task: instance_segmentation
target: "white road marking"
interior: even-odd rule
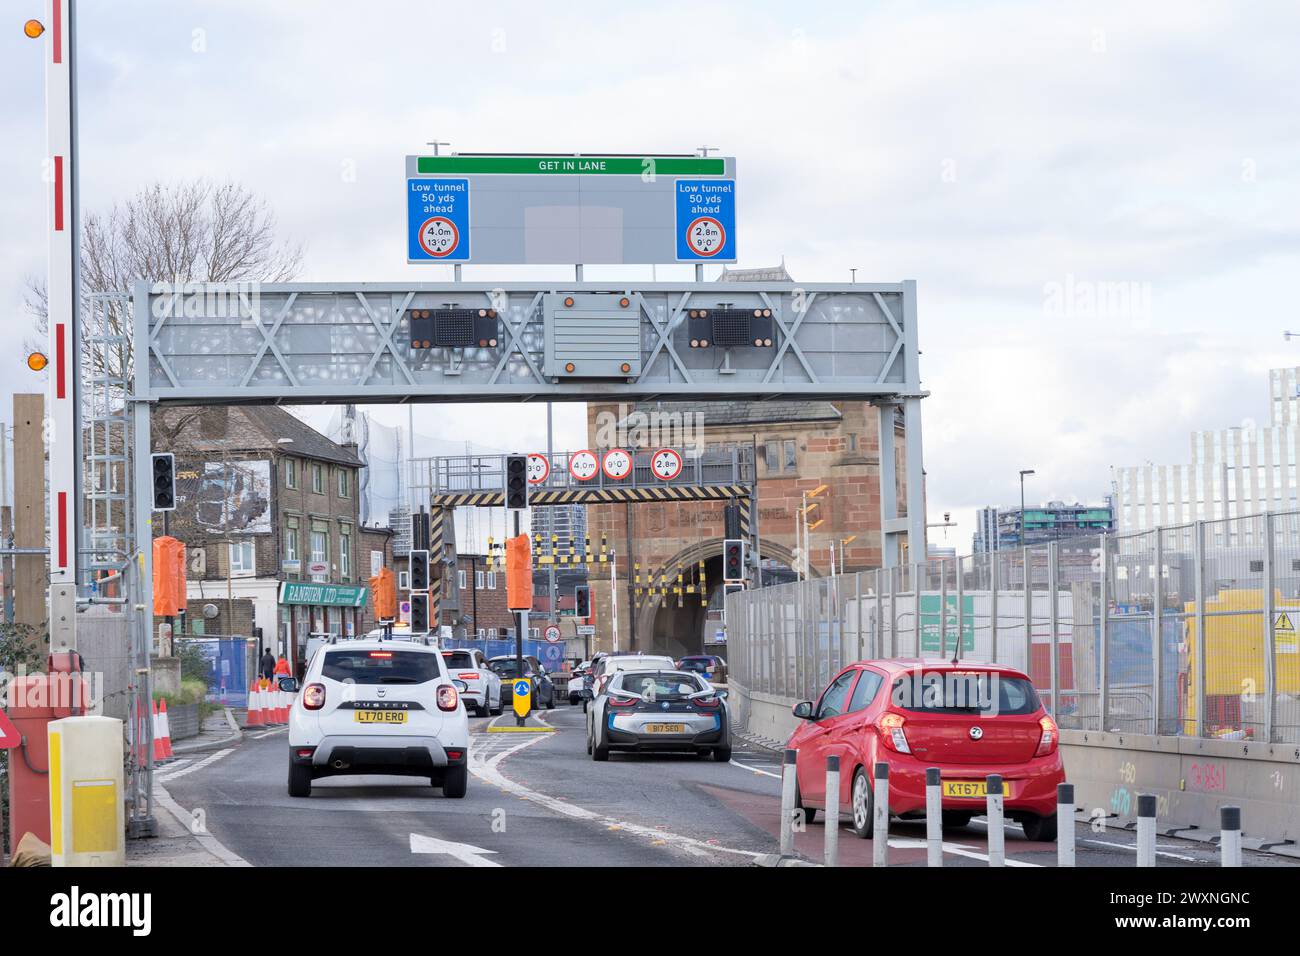
[[[781,779],[781,774],[772,772],[748,765],[732,759],[729,762],[733,765],[746,770],[769,777],[776,779]]]
[[[570,818],[592,822],[671,845],[693,856],[702,857],[719,852],[757,858],[763,854],[713,844],[667,831],[628,822],[587,809],[518,784],[504,776],[498,768],[498,764],[507,757],[547,739],[552,739],[550,734],[530,737],[485,759],[476,758],[471,750],[470,770],[476,777],[491,785],[533,801],[556,813]]]
[[[285,732],[289,728],[285,727],[280,727],[258,734],[252,735],[253,739],[261,739]]]
[[[1136,845],[1092,839],[1085,839],[1080,842],[1132,851],[1136,854],[1137,850]],[[1167,852],[1157,849],[1156,855],[1187,862],[1209,862],[1193,856]]]
[[[228,755],[233,752],[235,748],[226,748],[215,753],[198,762],[173,772],[155,773],[155,782],[161,783],[177,779],[203,768]]]
[[[193,816],[177,803],[156,779],[153,790],[153,799],[171,814],[184,829],[189,832],[206,850],[229,866],[252,866],[247,861],[226,847],[212,835],[206,832],[194,832],[193,827]]]
[[[501,867],[500,863],[486,859],[484,855],[497,852],[468,844],[456,843],[414,833],[410,833],[410,851],[415,854],[435,854],[448,855],[472,867]]]
[[[989,858],[987,854],[981,853],[969,846],[953,843],[943,842],[942,846],[944,853],[980,860],[987,862]],[[902,849],[925,849],[928,845],[926,840],[906,838],[890,837],[888,841],[888,847]],[[1009,867],[1041,867],[1041,864],[1024,861],[1015,860],[1007,856],[1004,864]]]

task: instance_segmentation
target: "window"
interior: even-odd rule
[[[229,551],[230,569],[232,576],[246,576],[255,574],[255,566],[254,543],[250,540],[229,542]]]
[[[296,564],[300,563],[299,542],[299,526],[297,517],[289,517],[286,521],[283,546],[284,550],[284,555],[283,559],[285,563]]]
[[[849,707],[849,712],[854,712],[864,709],[873,701],[883,681],[882,676],[871,671],[864,670],[858,683],[853,692]]]
[[[414,684],[427,682],[439,678],[441,670],[436,654],[405,651],[362,651],[330,650],[325,656],[322,671],[323,676],[332,680],[366,685],[385,684]]]
[[[312,464],[312,489],[314,493],[320,494],[324,494],[324,476],[323,467],[318,464]]]
[[[486,577],[488,590],[495,590],[497,586],[496,581],[497,576],[495,572],[488,572]]]
[[[475,571],[475,590],[483,590],[485,585],[485,571]]]
[[[351,542],[350,529],[342,528],[340,532],[339,570],[342,580],[350,580],[351,574]]]
[[[794,473],[797,469],[797,443],[795,439],[778,439],[767,441],[758,446],[758,459],[767,472],[775,474],[784,473]]]
[[[477,628],[477,638],[480,640],[484,640],[486,635],[486,630],[483,628]]]
[[[399,590],[409,590],[409,571],[398,571],[398,586]]]
[[[467,586],[467,572],[463,569],[457,570],[457,584],[458,590],[465,590]]]
[[[820,720],[844,714],[850,688],[854,679],[857,675],[857,671],[851,670],[841,675],[827,688],[819,702],[816,713],[816,719]]]
[[[297,489],[297,472],[295,460],[287,458],[284,461],[284,479],[286,487],[290,489]]]
[[[321,530],[313,529],[310,536],[311,552],[311,561],[315,563],[323,563],[328,561],[329,552],[328,545],[328,532]]]
[[[794,472],[797,468],[796,441],[792,439],[787,439],[784,443],[784,457],[783,470],[789,472]]]
[[[338,496],[345,499],[349,497],[349,473],[347,469],[343,468],[339,468],[337,473],[338,487]]]

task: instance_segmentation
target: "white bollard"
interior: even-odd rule
[[[943,867],[941,771],[937,768],[926,768],[926,825],[927,847],[927,867]]]
[[[1003,783],[1001,775],[993,774],[986,777],[986,806],[988,861],[990,867],[1005,867],[1005,837]]]
[[[1063,782],[1057,786],[1057,808],[1058,834],[1057,838],[1058,860],[1058,867],[1075,867],[1074,786]]]
[[[877,762],[874,769],[873,820],[873,867],[884,867],[888,865],[888,832],[889,816],[888,775],[889,767],[886,762]]]
[[[834,867],[838,865],[839,799],[840,795],[840,758],[834,754],[826,757],[826,777],[824,865],[828,867]]]
[[[1156,863],[1155,849],[1156,835],[1156,796],[1149,794],[1138,794],[1137,840],[1137,867],[1154,867]]]
[[[780,837],[780,856],[785,857],[793,855],[793,820],[795,809],[795,795],[797,783],[796,770],[796,750],[788,749],[784,751],[782,778]]]
[[[1220,808],[1221,831],[1221,866],[1238,868],[1242,866],[1242,852],[1241,811],[1239,806],[1224,806]]]

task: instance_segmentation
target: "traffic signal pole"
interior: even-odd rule
[[[524,677],[523,656],[522,652],[523,646],[523,631],[525,624],[527,611],[515,610],[516,645],[516,668],[515,677],[518,679]],[[513,512],[513,532],[516,539],[521,533],[521,513],[518,509]],[[516,726],[525,726],[526,717],[520,715],[516,709]]]

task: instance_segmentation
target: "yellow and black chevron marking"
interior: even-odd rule
[[[583,503],[646,503],[673,501],[703,501],[737,499],[741,506],[742,528],[748,531],[751,487],[743,484],[687,485],[638,488],[587,488],[542,490],[530,492],[529,506],[538,506]],[[435,507],[502,507],[504,495],[499,491],[478,492],[459,492],[436,494],[430,499]]]
[[[436,506],[431,509],[430,520],[429,550],[431,563],[436,562],[440,570],[444,569],[445,529],[450,513],[448,509]],[[441,609],[440,602],[442,586],[442,574],[430,574],[429,611],[430,627],[435,629],[440,625]]]

